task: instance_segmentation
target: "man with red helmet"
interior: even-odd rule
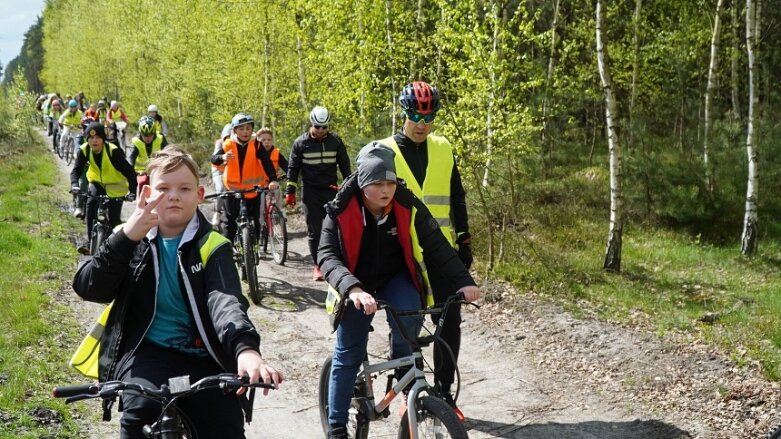
[[[436,88],[423,81],[416,81],[404,86],[399,98],[404,118],[402,130],[394,135],[380,141],[395,151],[395,161],[398,177],[406,181],[407,188],[425,203],[440,226],[442,232],[448,241],[457,251],[466,268],[470,268],[472,262],[471,243],[464,189],[450,142],[445,138],[431,133],[436,116],[441,104]],[[463,421],[463,415],[456,405],[451,393],[455,372],[455,364],[447,349],[438,344],[434,351],[435,363],[435,380],[447,402],[453,407],[459,417]],[[461,332],[461,316],[460,307],[451,307],[445,318],[442,337],[452,351],[456,361],[460,350]],[[438,272],[428,272],[423,275],[429,286],[428,305],[444,302],[446,298],[456,292],[449,279],[445,279]],[[435,323],[440,315],[431,315]]]

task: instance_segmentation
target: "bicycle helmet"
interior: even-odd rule
[[[138,128],[139,132],[143,135],[148,135],[155,134],[155,121],[152,117],[144,116],[139,119],[138,124]]]
[[[150,112],[158,112],[158,107],[156,105],[152,104],[148,107],[147,111]]]
[[[78,105],[77,101],[75,99],[71,99],[68,103],[68,107],[71,108],[76,108]]]
[[[437,89],[425,82],[421,81],[415,81],[405,86],[400,95],[399,100],[401,107],[404,111],[411,111],[421,115],[430,115],[434,114],[439,110],[441,105]]]
[[[311,110],[309,119],[312,126],[318,125],[321,126],[328,126],[331,121],[331,116],[329,112],[326,107],[320,106],[316,106]]]
[[[238,113],[232,118],[231,125],[232,129],[245,125],[250,124],[254,127],[254,120],[252,116],[246,113]]]
[[[118,102],[116,100],[112,100],[110,103],[110,108],[112,109],[116,109],[118,106]]]
[[[101,100],[100,100],[97,105],[98,108],[104,108],[105,106],[105,101]]]
[[[232,124],[228,122],[223,128],[221,132],[221,136],[220,138],[224,140],[225,139],[229,137],[230,137],[232,129]]]

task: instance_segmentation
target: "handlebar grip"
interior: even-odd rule
[[[89,384],[85,384],[69,386],[55,387],[52,392],[52,395],[57,398],[63,398],[76,396],[81,395],[94,395],[98,394],[99,390],[99,385],[95,383],[91,383]]]

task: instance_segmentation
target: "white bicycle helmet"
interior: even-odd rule
[[[232,124],[228,122],[223,128],[221,132],[221,136],[220,138],[224,140],[225,139],[229,137],[230,137],[232,130]]]
[[[158,107],[155,105],[153,104],[149,105],[147,112],[158,112]]]
[[[311,110],[310,115],[310,122],[312,126],[318,125],[321,126],[328,126],[331,121],[331,116],[327,108],[320,106],[316,106]]]

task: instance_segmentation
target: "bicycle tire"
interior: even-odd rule
[[[62,144],[64,138],[60,137],[60,142],[58,142],[57,153],[57,155],[59,158],[64,160],[64,155],[63,153],[66,145]]]
[[[66,164],[69,165],[73,162],[74,141],[73,139],[69,137],[67,141],[67,145],[64,152],[65,156],[64,160],[65,160]]]
[[[58,128],[56,131],[55,129],[52,135],[52,144],[53,150],[55,154],[59,155],[59,149],[60,133]]]
[[[418,437],[421,439],[433,438],[440,439],[468,439],[468,435],[463,424],[459,421],[451,407],[443,400],[439,398],[431,396],[426,396],[418,399]],[[411,437],[408,425],[408,412],[405,412],[400,422],[399,426],[398,439],[408,439]]]
[[[90,255],[96,255],[102,243],[106,238],[108,234],[107,234],[104,226],[96,222],[93,226],[93,231],[90,243]]]
[[[330,427],[328,420],[329,404],[328,406],[329,387],[331,372],[332,356],[329,356],[324,362],[320,370],[318,389],[318,401],[321,423],[325,435],[327,435]],[[360,409],[353,400],[350,407],[347,427],[348,435],[351,439],[367,439],[369,431],[369,422],[360,411]],[[354,395],[361,391],[354,389]]]
[[[781,424],[777,425],[767,434],[766,439],[781,439]]]
[[[271,250],[274,261],[278,265],[284,265],[287,255],[288,240],[287,235],[286,220],[284,216],[277,206],[273,205],[270,208],[271,223],[272,227],[269,228],[268,235],[268,240],[271,244]]]
[[[257,273],[257,262],[255,258],[255,252],[254,248],[255,244],[254,234],[250,228],[246,227],[242,229],[243,260],[246,271],[246,275],[249,292],[249,296],[251,300],[255,305],[259,305],[261,303],[262,295],[259,288]]]

